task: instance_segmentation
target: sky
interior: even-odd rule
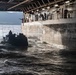
[[[21,12],[15,12],[9,11],[1,12],[0,10],[0,25],[21,25],[21,20],[19,19],[23,18],[23,13]]]

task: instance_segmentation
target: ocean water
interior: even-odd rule
[[[44,44],[40,42],[39,42],[37,38],[35,39],[31,39],[31,37],[29,43],[33,46],[29,47],[28,47],[27,51],[26,49],[22,50],[24,49],[12,49],[0,48],[0,75],[76,75],[76,50],[60,50],[56,48],[51,47],[49,44]]]
[[[1,39],[8,34],[10,30],[14,33],[17,34],[21,33],[21,25],[0,25],[0,39]]]
[[[35,37],[34,39],[33,37],[31,38],[32,37],[28,38],[29,43],[31,46],[32,47],[28,47],[27,51],[26,49],[13,48],[13,49],[9,47],[2,47],[2,44],[0,44],[0,75],[76,75],[76,50],[62,50],[52,47],[51,45],[42,43],[39,39]],[[8,35],[9,30],[12,30],[13,33],[19,34],[21,31],[21,26],[19,25],[1,25],[0,28],[0,36],[2,37],[6,35],[7,33]]]

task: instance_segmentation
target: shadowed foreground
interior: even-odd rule
[[[76,50],[60,50],[56,48],[50,47],[50,45],[49,45],[45,43],[45,45],[43,42],[43,44],[38,41],[36,40],[38,39],[33,39],[29,40],[31,45],[33,46],[31,47],[29,47],[27,51],[25,50],[18,49],[14,50],[9,49],[11,50],[9,50],[1,48],[0,51],[0,75],[76,75]]]

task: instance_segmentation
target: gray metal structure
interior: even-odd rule
[[[62,4],[67,0],[0,0],[0,11],[11,11],[9,10],[14,11],[21,11],[30,12],[34,10],[34,11],[38,9],[45,8],[43,7],[51,6],[51,8],[54,4],[58,3],[56,4]],[[75,1],[76,0],[71,0],[71,2]]]

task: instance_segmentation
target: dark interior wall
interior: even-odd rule
[[[54,30],[52,32],[54,32],[52,36],[50,35],[50,39],[51,37],[54,37],[54,39],[53,39],[54,41],[53,42],[57,44],[61,44],[67,47],[67,48],[69,48],[69,49],[76,49],[76,23],[73,24],[60,24],[60,25],[58,24],[58,25],[50,25],[48,26],[50,28],[50,30]],[[55,40],[58,40],[58,41],[55,41]],[[61,40],[62,42],[59,42]],[[59,33],[58,35],[57,33]],[[59,36],[57,37],[57,36]],[[50,33],[50,32],[49,33]],[[56,36],[55,36],[56,35]],[[58,38],[59,37],[59,38]],[[51,42],[51,41],[50,41]]]
[[[62,41],[63,45],[65,45],[70,49],[76,49],[76,24],[67,24],[65,30],[67,32],[61,33],[62,35]],[[63,34],[67,33],[66,34],[66,35]]]

